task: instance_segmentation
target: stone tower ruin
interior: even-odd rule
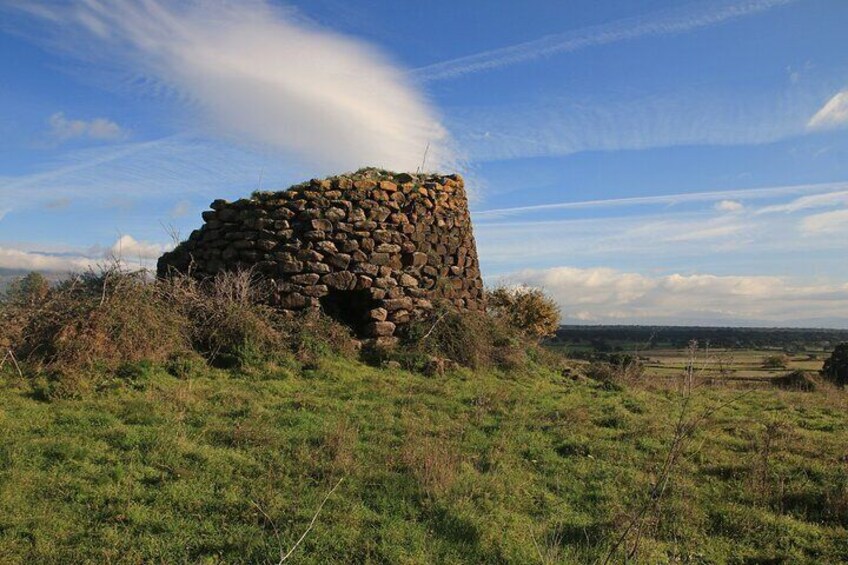
[[[444,301],[461,310],[480,310],[484,308],[483,286],[462,177],[458,176],[396,174],[376,169],[364,169],[356,173],[302,183],[284,191],[254,193],[251,198],[230,202],[217,199],[203,215],[204,225],[157,262],[159,277],[175,271],[207,277],[223,270],[254,269],[275,281],[274,306],[290,311],[318,308],[353,328],[360,335],[372,337],[394,336],[396,330]]]

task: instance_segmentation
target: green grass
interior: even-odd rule
[[[427,377],[399,370],[374,368],[346,359],[322,358],[307,369],[293,366],[239,374],[208,369],[181,380],[150,364],[126,372],[109,387],[79,399],[40,400],[31,387],[5,372],[0,378],[0,563],[277,562],[304,532],[326,494],[343,478],[290,563],[589,563],[604,559],[613,541],[643,504],[670,443],[681,400],[675,390],[640,388],[609,390],[594,381],[570,379],[537,366],[519,374],[458,370],[442,377]],[[741,563],[833,563],[848,560],[848,403],[845,392],[804,393],[753,389],[721,411],[694,433],[656,511],[649,512],[636,562]],[[697,390],[690,409],[692,414],[735,398],[740,391],[713,387]]]

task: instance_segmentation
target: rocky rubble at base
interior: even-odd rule
[[[208,277],[222,270],[254,269],[275,281],[274,305],[289,312],[318,307],[354,328],[361,335],[379,338],[394,336],[398,328],[432,309],[437,302],[446,301],[459,310],[479,310],[484,308],[483,288],[463,180],[459,175],[425,175],[397,174],[375,169],[364,169],[352,174],[312,180],[279,192],[259,192],[233,203],[217,199],[203,215],[204,225],[173,250],[159,258],[158,274],[163,277],[174,271]]]

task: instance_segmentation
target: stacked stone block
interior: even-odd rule
[[[431,309],[442,300],[463,311],[484,309],[483,288],[463,180],[460,176],[395,174],[368,168],[357,173],[304,183],[284,191],[255,193],[251,198],[230,202],[217,199],[203,215],[205,224],[181,244],[158,260],[159,276],[174,272],[192,273],[196,276],[209,276],[223,270],[254,269],[275,281],[274,305],[289,312],[318,307],[352,326],[359,334],[374,337],[393,336],[397,329]]]

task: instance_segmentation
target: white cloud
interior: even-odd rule
[[[683,225],[677,224],[678,233],[670,233],[661,238],[660,241],[667,242],[680,242],[699,241],[722,240],[738,234],[746,228],[746,225],[742,223],[720,223],[715,221],[694,229],[685,230]]]
[[[107,257],[128,260],[140,260],[151,259],[156,260],[167,250],[167,246],[160,244],[138,241],[129,235],[123,235],[116,241],[110,249]]]
[[[802,209],[835,205],[846,198],[845,182],[818,185],[792,186],[692,194],[651,196],[595,201],[581,201],[478,212],[471,212],[475,222],[475,234],[484,272],[494,274],[522,268],[534,268],[558,264],[565,257],[577,264],[595,264],[600,261],[628,269],[641,269],[648,265],[669,270],[721,269],[771,265],[773,272],[786,272],[787,267],[844,277],[844,265],[827,259],[848,252],[848,237],[832,237],[848,225],[841,213],[814,217],[803,223],[800,212],[793,217],[776,214],[763,214],[763,210]],[[745,201],[745,213],[728,213],[714,208],[723,200]],[[589,218],[574,212],[593,208]],[[700,202],[709,203],[705,206],[692,206]]]
[[[378,51],[362,42],[318,28],[296,19],[292,12],[275,9],[266,0],[245,0],[237,3],[224,0],[193,0],[177,3],[154,0],[114,2],[91,0],[65,7],[46,2],[37,4],[52,15],[43,23],[61,22],[61,29],[54,30],[67,40],[74,38],[71,32],[83,31],[88,36],[71,44],[76,53],[96,58],[98,50],[103,54],[96,62],[129,69],[125,74],[142,75],[153,91],[164,91],[204,116],[200,123],[216,132],[245,142],[265,144],[333,170],[372,165],[411,171],[418,167],[429,142],[429,167],[450,166],[446,132],[421,94],[408,84],[407,76]],[[99,49],[87,49],[93,42]]]
[[[848,90],[843,90],[835,95],[820,109],[812,117],[807,124],[808,128],[813,129],[827,129],[839,127],[848,126]]]
[[[808,209],[824,208],[842,205],[848,205],[848,191],[843,190],[805,196],[795,199],[787,203],[768,206],[762,208],[755,213],[759,214],[780,213],[790,213]]]
[[[123,235],[107,248],[96,246],[86,249],[82,249],[65,246],[58,246],[31,244],[16,244],[0,246],[0,269],[21,270],[29,270],[58,273],[80,272],[117,261],[129,268],[148,269],[155,265],[155,260],[172,246],[151,242],[139,241],[129,235]]]
[[[63,112],[57,112],[50,116],[48,123],[51,129],[49,134],[52,138],[61,142],[78,138],[84,138],[96,140],[119,140],[127,137],[128,133],[116,123],[105,118],[96,118],[90,121],[66,118]]]
[[[715,210],[723,212],[736,212],[740,211],[744,209],[744,205],[740,202],[735,200],[721,200],[715,204]]]
[[[653,14],[646,17],[629,18],[560,34],[544,36],[540,39],[425,66],[414,71],[413,75],[420,80],[430,81],[448,79],[516,64],[559,53],[572,52],[586,48],[642,38],[678,34],[721,23],[790,3],[795,0],[746,0],[703,5],[696,4]]]
[[[68,272],[85,270],[96,265],[97,261],[89,258],[78,256],[68,256],[26,251],[12,248],[0,247],[0,268],[6,269],[44,271],[49,272]]]
[[[806,235],[844,234],[848,235],[848,209],[834,211],[811,215],[805,217],[801,220],[800,227],[802,233]]]
[[[763,276],[720,276],[709,274],[651,276],[605,268],[554,267],[549,269],[519,271],[502,278],[508,282],[543,287],[562,305],[566,323],[574,319],[599,323],[718,324],[741,324],[796,325],[818,321],[844,326],[848,316],[848,285],[820,284],[798,284],[781,277]]]
[[[691,258],[701,262],[727,255],[736,255],[756,249],[790,248],[776,226],[762,222],[753,224],[736,215],[707,215],[700,213],[684,213],[674,214],[666,213],[650,215],[633,215],[521,222],[476,223],[475,236],[485,272],[503,272],[504,268],[549,264],[564,257],[594,262],[602,257],[619,261],[666,262],[682,258]],[[819,242],[805,241],[809,245]]]

